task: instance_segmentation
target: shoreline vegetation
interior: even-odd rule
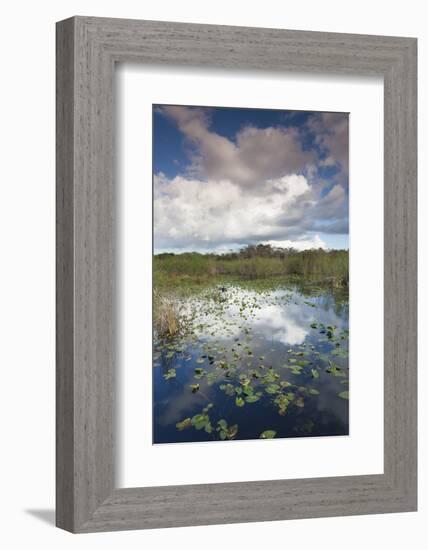
[[[299,251],[292,249],[274,248],[269,245],[250,245],[238,251],[225,254],[203,254],[195,252],[188,252],[179,254],[169,253],[158,254],[154,256],[153,271],[155,286],[160,286],[174,284],[187,281],[197,284],[225,276],[230,276],[246,280],[262,279],[276,277],[300,277],[314,281],[325,282],[337,286],[347,286],[349,279],[349,254],[347,250],[334,250],[314,249]]]
[[[300,251],[290,248],[274,248],[269,245],[258,244],[246,246],[238,251],[225,254],[203,254],[195,252],[188,252],[179,254],[165,253],[155,255],[153,259],[153,319],[156,332],[160,338],[173,338],[185,329],[186,322],[180,311],[180,298],[189,291],[217,285],[240,284],[256,285],[260,288],[281,285],[307,286],[325,288],[347,292],[349,281],[349,254],[347,250],[333,250],[313,249]]]

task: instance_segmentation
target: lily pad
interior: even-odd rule
[[[183,430],[191,427],[192,426],[192,422],[191,418],[187,418],[182,421],[177,423],[176,426],[176,427],[179,431],[183,431]]]
[[[280,377],[273,369],[269,369],[269,370],[265,375],[263,378],[263,379],[265,383],[272,383],[277,381]]]
[[[247,395],[245,398],[246,403],[253,403],[259,400],[260,398],[260,396],[256,394],[250,394],[252,395]]]
[[[194,370],[195,374],[195,378],[199,379],[203,377],[206,373],[206,371],[204,369],[200,368],[195,368]]]
[[[218,421],[216,430],[219,434],[220,439],[223,440],[229,439],[230,440],[235,438],[237,434],[238,430],[238,425],[235,424],[235,425],[228,427],[227,422],[223,419],[222,419]]]
[[[205,378],[208,385],[211,385],[216,381],[217,377],[216,373],[214,372],[210,372],[212,373],[208,373]]]
[[[266,430],[260,434],[260,439],[270,439],[275,438],[276,434],[276,431],[272,430]]]
[[[237,396],[235,402],[238,407],[243,407],[245,405],[245,401],[242,397],[238,396],[238,398]]]
[[[332,376],[340,377],[344,377],[346,376],[344,372],[339,367],[335,365],[331,365],[326,371],[328,373],[334,375]]]
[[[235,393],[235,389],[233,385],[231,384],[222,384],[221,386],[220,384],[220,389],[224,391],[226,395],[231,396],[233,396]]]
[[[219,420],[217,424],[220,429],[225,430],[227,429],[227,423],[224,419],[220,419],[222,420]]]
[[[207,424],[209,423],[209,419],[208,415],[204,414],[198,414],[194,416],[193,416],[191,420],[192,425],[198,430],[204,429]]]
[[[279,392],[281,388],[280,385],[276,384],[270,384],[270,385],[266,387],[266,392],[270,394],[274,394]]]
[[[249,378],[245,375],[240,375],[239,380],[241,385],[244,386],[248,386],[251,382],[250,378]]]
[[[250,385],[244,385],[242,389],[244,394],[247,396],[255,394],[254,393],[254,388]]]
[[[342,391],[344,392],[340,392],[338,395],[340,398],[348,400],[349,398],[349,392],[347,391]]]
[[[166,380],[177,377],[176,376],[176,370],[173,368],[172,368],[168,370],[166,374],[163,375],[164,379]]]
[[[293,399],[286,396],[287,395],[280,394],[274,399],[274,403],[278,406],[278,411],[281,416],[285,415],[286,412],[289,405],[292,400]]]
[[[302,371],[302,368],[298,366],[294,366],[290,367],[291,372],[296,375],[300,375]]]

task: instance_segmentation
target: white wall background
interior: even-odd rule
[[[1,178],[0,221],[1,259],[0,278],[0,361],[2,378],[0,403],[1,443],[0,541],[4,548],[36,547],[45,549],[160,548],[169,545],[177,549],[232,547],[258,548],[262,545],[270,547],[352,549],[384,547],[390,550],[424,546],[428,516],[428,488],[426,468],[420,467],[420,512],[409,514],[306,520],[271,523],[174,529],[143,532],[112,533],[74,536],[53,528],[54,484],[54,92],[54,22],[75,14],[222,24],[275,27],[310,30],[417,36],[419,40],[420,214],[420,281],[428,279],[426,251],[422,251],[427,225],[427,164],[423,154],[427,149],[428,37],[423,2],[412,0],[406,2],[357,0],[306,0],[300,4],[266,0],[261,3],[251,3],[247,0],[204,2],[197,0],[147,0],[143,2],[103,0],[33,1],[15,0],[2,6],[0,34],[2,45],[0,100]],[[427,423],[428,407],[424,389],[428,383],[426,350],[420,349],[420,464],[428,463]],[[420,308],[420,335],[428,330],[426,312]],[[426,303],[427,285],[420,284],[421,304]]]

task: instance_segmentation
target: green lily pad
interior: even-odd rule
[[[239,380],[241,385],[244,386],[248,386],[251,382],[250,378],[249,378],[245,375],[240,375]]]
[[[317,370],[315,369],[311,369],[311,374],[313,378],[319,378],[319,374]]]
[[[294,396],[294,394],[291,394],[292,397],[290,398],[283,394],[281,394],[276,397],[275,396],[274,402],[278,407],[278,411],[281,416],[285,415],[286,412],[288,407]]]
[[[172,368],[168,370],[166,374],[163,375],[164,379],[166,380],[177,377],[176,376],[176,369]]]
[[[191,384],[190,386],[192,393],[196,393],[200,388],[200,384]]]
[[[206,414],[201,413],[203,414],[198,414],[192,417],[191,422],[195,429],[199,430],[204,429],[208,425],[210,425],[209,416]]]
[[[279,392],[281,388],[280,385],[276,384],[270,384],[270,385],[266,387],[266,392],[270,394],[274,394]]]
[[[344,372],[339,367],[335,365],[331,365],[327,370],[326,368],[326,372],[333,375],[333,376],[340,377],[344,377],[346,376]]]
[[[250,394],[252,395],[247,395],[245,398],[246,403],[253,403],[259,400],[260,398],[260,396],[256,394]]]
[[[298,366],[294,366],[290,367],[291,372],[296,375],[300,375],[302,371],[302,368]]]
[[[242,389],[244,394],[248,396],[251,395],[253,395],[254,391],[254,388],[250,385],[244,385]]]
[[[183,431],[183,430],[191,427],[192,426],[192,422],[191,418],[187,418],[182,421],[177,423],[176,426],[176,427],[179,431]]]
[[[235,393],[235,389],[233,385],[231,384],[222,384],[221,386],[220,384],[220,389],[224,391],[226,395],[231,396],[233,396]]]
[[[266,430],[260,434],[260,439],[270,439],[275,438],[276,434],[276,431],[272,430]]]
[[[227,422],[223,419],[222,419],[217,422],[219,428],[223,430],[226,430],[227,428]]]
[[[242,397],[238,396],[237,398],[236,396],[235,402],[238,407],[243,407],[245,405],[245,401]]]
[[[347,391],[342,391],[344,392],[340,392],[338,395],[340,398],[348,400],[349,398],[349,392]]]
[[[210,372],[212,373],[208,373],[205,378],[208,385],[211,385],[216,381],[217,377],[216,373],[214,372]]]
[[[269,371],[264,375],[263,379],[265,383],[272,383],[277,381],[280,377],[273,369],[269,369]]]

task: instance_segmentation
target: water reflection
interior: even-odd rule
[[[302,292],[296,289],[284,288],[259,291],[232,286],[225,291],[214,289],[186,299],[180,305],[191,327],[190,334],[173,342],[155,342],[153,443],[218,440],[223,433],[218,421],[239,426],[235,439],[254,439],[267,430],[274,431],[277,437],[290,437],[316,435],[343,435],[348,433],[348,313],[347,300],[338,301],[331,290],[314,293]],[[178,429],[176,424],[184,421],[185,429]],[[210,403],[209,411],[203,412]]]

